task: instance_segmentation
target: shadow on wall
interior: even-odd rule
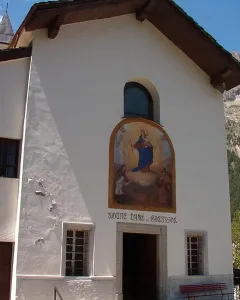
[[[61,132],[54,118],[54,114],[50,107],[49,102],[42,85],[35,66],[32,66],[30,88],[30,94],[28,102],[28,114],[26,134],[24,165],[25,176],[27,176],[30,185],[32,181],[38,183],[35,187],[35,193],[37,197],[45,197],[49,198],[50,205],[47,211],[52,212],[57,206],[61,213],[62,220],[67,219],[70,214],[72,220],[79,221],[81,220],[91,222],[91,215],[85,201],[80,184],[80,181],[76,175],[76,170],[78,167],[76,160],[71,164],[68,153],[72,154],[69,148],[73,147],[76,142],[72,136],[69,137],[73,143],[68,143],[68,140],[64,145],[64,139],[65,131]],[[77,160],[81,151],[80,147],[77,151]],[[81,172],[84,176],[85,171],[82,168]]]
[[[61,256],[62,232],[62,222],[92,222],[93,209],[94,203],[90,201],[87,195],[88,188],[92,190],[91,181],[88,187],[80,186],[81,175],[79,179],[79,172],[84,178],[85,174],[84,168],[80,168],[79,163],[80,147],[76,150],[74,146],[75,140],[70,133],[70,139],[71,143],[64,143],[62,137],[69,133],[59,131],[55,121],[54,116],[49,106],[48,99],[43,88],[35,66],[32,65],[30,80],[29,95],[27,110],[27,122],[25,140],[23,174],[23,184],[21,206],[19,241],[18,273],[23,274],[44,274],[59,275]],[[73,147],[77,157],[70,162],[69,155],[73,155],[69,149]],[[76,169],[80,169],[77,174],[76,176]],[[87,200],[89,205],[85,204]]]
[[[78,95],[66,97],[58,97],[54,94],[55,90],[47,80],[45,76],[41,76],[41,67],[32,67],[31,82],[31,90],[29,104],[28,115],[29,125],[27,131],[26,147],[28,152],[34,152],[33,146],[40,157],[36,157],[36,153],[27,168],[28,173],[42,178],[46,187],[46,182],[54,186],[54,190],[47,190],[52,194],[57,206],[59,201],[54,197],[61,198],[62,216],[65,221],[71,216],[71,220],[91,222],[95,213],[106,215],[107,200],[108,170],[108,156],[109,134],[102,135],[97,125],[97,121],[89,120],[90,110],[94,108],[94,103],[91,103],[88,108],[82,107],[84,95]],[[79,111],[85,110],[79,117]],[[41,161],[41,165],[35,166]],[[25,160],[30,160],[25,156]],[[111,132],[112,128],[108,131]],[[105,139],[106,143],[102,140]]]

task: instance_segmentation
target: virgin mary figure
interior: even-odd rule
[[[133,172],[137,172],[140,171],[146,173],[146,172],[150,172],[150,167],[153,162],[153,149],[152,144],[148,141],[146,132],[143,130],[141,130],[140,136],[137,141],[133,146],[133,148],[137,150],[139,155],[138,164],[138,166],[137,167],[132,169]]]

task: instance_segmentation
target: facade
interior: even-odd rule
[[[154,7],[139,0],[140,12],[134,1],[128,0],[113,4],[109,2],[65,2],[34,5],[7,49],[0,52],[1,100],[0,120],[1,142],[1,190],[0,249],[8,274],[0,284],[10,287],[0,299],[37,300],[53,299],[56,289],[63,299],[86,300],[180,299],[184,296],[179,291],[180,284],[195,283],[226,282],[229,293],[232,289],[232,253],[227,161],[222,96],[221,91],[240,83],[240,67],[236,61],[210,39],[177,7],[167,0]],[[164,23],[157,26],[154,18],[159,9],[158,5],[165,5],[165,12],[178,27],[166,29]],[[177,39],[182,30],[193,30],[197,30],[193,36],[201,54],[190,53],[189,41]],[[179,32],[175,37],[170,31],[178,28]],[[211,49],[205,57],[204,50]]]

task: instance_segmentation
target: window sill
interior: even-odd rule
[[[194,279],[195,278],[208,276],[210,274],[203,274],[201,275],[186,275],[186,277],[191,279],[192,277]]]
[[[115,280],[115,277],[113,276],[70,276],[52,275],[17,275],[17,278],[22,279],[36,279],[55,280],[82,280],[103,281]]]
[[[8,177],[0,176],[0,180],[7,180],[5,179],[10,180],[18,180],[19,182],[19,178],[18,177],[14,178],[16,177],[12,178],[14,177]]]
[[[116,277],[112,276],[91,276],[91,279],[94,280],[102,281],[115,280]]]
[[[113,276],[62,276],[66,279],[75,280],[84,280],[101,281],[106,281],[113,280],[116,278]]]

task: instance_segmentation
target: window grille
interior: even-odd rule
[[[65,275],[68,276],[88,276],[88,253],[89,235],[87,230],[80,230],[82,231],[74,230],[67,230],[66,239],[66,262]]]
[[[3,177],[13,178],[17,178],[18,172],[18,166],[19,146],[19,140],[14,140],[2,138],[0,138],[0,176]]]
[[[202,235],[188,235],[187,238],[187,255],[188,271],[188,275],[203,275],[204,273],[204,263],[203,261],[204,255],[203,251],[204,247],[204,236]]]

